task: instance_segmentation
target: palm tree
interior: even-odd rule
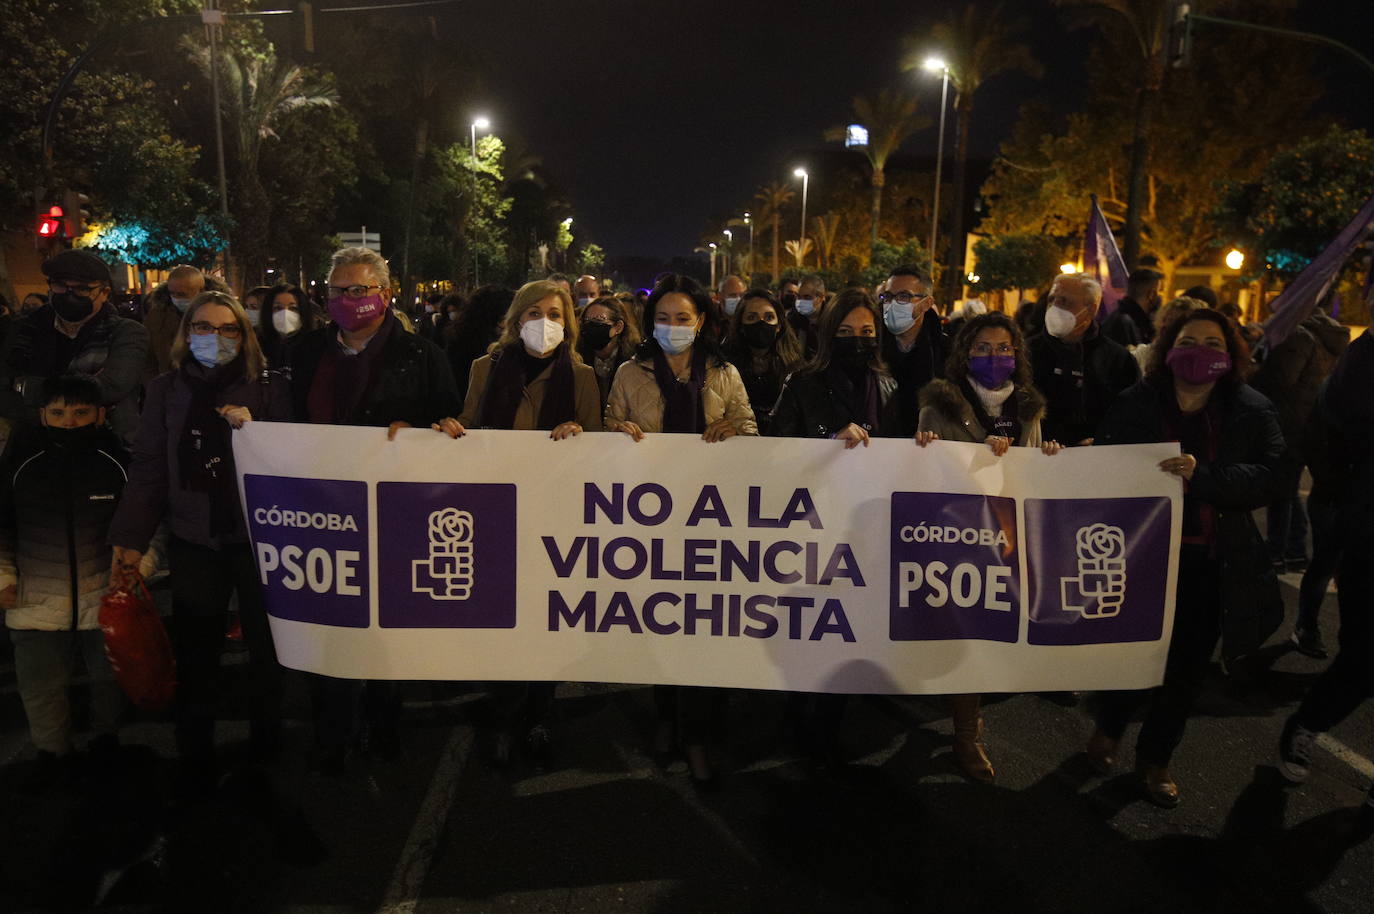
[[[233,43],[224,45],[220,55],[221,101],[222,113],[228,125],[228,136],[234,144],[236,193],[230,202],[235,224],[231,235],[242,287],[243,282],[260,278],[267,263],[266,239],[272,204],[265,193],[259,171],[259,154],[264,140],[278,137],[275,128],[293,113],[309,107],[337,105],[338,97],[331,85],[289,60],[277,57],[272,46],[258,52]],[[208,79],[211,65],[209,50],[199,47],[192,52],[193,59]]]
[[[932,44],[939,49],[950,71],[950,80],[956,91],[954,106],[956,117],[956,152],[952,179],[953,195],[948,236],[950,246],[946,274],[949,278],[946,291],[952,300],[956,296],[963,270],[964,251],[963,236],[964,201],[970,128],[976,93],[987,80],[1010,70],[1020,70],[1038,77],[1043,71],[1027,45],[1017,40],[1024,24],[1006,11],[1007,4],[1001,1],[975,0],[931,28],[930,37],[912,36],[907,39],[908,53],[903,68],[911,69],[921,66]]]
[[[876,246],[879,235],[883,189],[885,185],[885,163],[909,136],[929,125],[929,119],[916,114],[918,99],[914,96],[897,90],[885,89],[872,96],[856,96],[853,101],[853,108],[857,121],[868,129],[868,144],[859,148],[870,163],[872,196],[870,208],[870,247]],[[828,129],[825,135],[829,140],[844,139],[846,127]]]
[[[839,213],[828,213],[823,215],[812,217],[812,225],[817,247],[819,268],[824,269],[830,264],[841,218]]]
[[[1054,0],[1057,6],[1073,8],[1079,15],[1074,19],[1084,24],[1101,25],[1114,24],[1127,30],[1133,50],[1138,52],[1144,75],[1136,96],[1127,193],[1127,207],[1123,238],[1123,256],[1129,269],[1135,269],[1140,255],[1143,213],[1146,203],[1146,174],[1149,152],[1148,136],[1164,79],[1167,46],[1172,17],[1170,0]]]
[[[780,233],[780,222],[782,210],[795,195],[795,191],[785,183],[775,183],[760,189],[754,197],[759,203],[756,213],[753,217],[762,225],[767,225],[772,238],[772,252],[771,271],[775,283],[779,276],[779,266],[781,238]]]
[[[804,238],[800,240],[789,240],[785,242],[785,247],[788,253],[793,256],[796,265],[799,269],[804,266],[805,259],[811,251],[813,247],[813,241],[809,238]]]

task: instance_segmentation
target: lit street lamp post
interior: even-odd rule
[[[490,121],[485,117],[478,116],[470,126],[471,146],[472,154],[475,160],[477,154],[475,140],[476,131],[480,129],[485,132],[490,128]]]
[[[931,220],[930,243],[931,272],[933,283],[936,257],[937,230],[940,200],[946,112],[950,72],[946,63],[943,59],[932,57],[924,61],[923,68],[931,72],[942,72],[942,84],[935,182]]]
[[[716,261],[717,245],[713,242],[708,243],[710,264],[710,285],[713,290],[716,286]]]
[[[730,275],[732,268],[733,234],[731,230],[725,229],[723,233],[727,241],[724,253],[724,263],[722,275]]]
[[[744,223],[748,226],[750,231],[749,240],[749,259],[748,264],[750,273],[755,272],[754,261],[754,228],[751,213],[745,211],[744,216]]]
[[[798,241],[799,263],[804,263],[804,250],[806,213],[809,184],[809,174],[804,168],[798,167],[793,172],[794,176],[802,178],[803,182],[803,188],[800,231]]]

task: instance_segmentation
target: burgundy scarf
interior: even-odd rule
[[[479,427],[502,429],[512,429],[526,387],[522,353],[523,343],[515,342],[492,354],[492,368],[485,387],[478,412]],[[565,342],[558,347],[545,388],[536,427],[542,430],[551,430],[563,422],[576,420],[574,381],[568,346]]]
[[[705,432],[706,424],[702,394],[706,380],[707,355],[702,347],[693,347],[690,376],[687,382],[679,381],[670,367],[661,349],[654,351],[654,373],[660,392],[664,398],[663,432],[701,434]]]

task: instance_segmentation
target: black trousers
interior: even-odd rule
[[[249,696],[251,737],[256,750],[275,751],[280,725],[282,677],[264,607],[256,563],[249,544],[237,544],[214,549],[172,537],[169,544],[173,613],[172,641],[177,663],[176,735],[179,754],[182,759],[210,758],[214,751],[214,728],[220,696],[219,675],[231,596],[237,596],[244,641],[249,651]]]
[[[1339,506],[1337,495],[1321,484],[1314,484],[1307,503],[1307,511],[1310,522],[1313,545],[1311,559],[1300,585],[1297,627],[1306,630],[1317,629],[1320,610],[1329,584],[1337,569],[1344,549],[1345,539],[1337,528],[1337,517]]]
[[[1308,729],[1320,732],[1329,730],[1347,717],[1374,693],[1374,608],[1370,605],[1374,596],[1374,573],[1367,558],[1359,550],[1347,549],[1342,556],[1338,576],[1338,602],[1340,618],[1339,653],[1310,690],[1297,711],[1297,722]]]
[[[1220,582],[1217,561],[1191,554],[1186,549],[1180,560],[1174,626],[1162,684],[1152,690],[1106,692],[1097,717],[1097,727],[1114,739],[1120,739],[1131,719],[1143,703],[1148,705],[1136,748],[1137,763],[1166,766],[1183,737],[1187,720],[1202,689],[1214,649],[1221,635]]]
[[[654,685],[653,695],[659,723],[671,723],[675,725],[680,742],[684,745],[704,745],[711,741],[723,720],[728,693],[727,689],[662,685]]]

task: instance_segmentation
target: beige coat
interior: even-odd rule
[[[590,366],[574,362],[572,366],[574,387],[574,403],[576,420],[586,432],[603,430],[600,393],[595,372]],[[525,387],[521,402],[516,411],[513,428],[519,430],[530,430],[538,428],[538,419],[546,388],[553,369],[552,363]],[[482,398],[492,367],[491,355],[487,355],[473,362],[466,398],[458,420],[466,429],[478,422]]]
[[[632,359],[620,365],[612,385],[606,411],[607,422],[632,421],[647,433],[661,432],[663,427],[664,399],[659,390],[652,363]],[[743,381],[734,365],[727,363],[723,365],[708,364],[702,397],[704,418],[708,425],[722,418],[730,419],[738,435],[758,435],[758,429]]]
[[[929,382],[920,392],[919,431],[934,431],[942,440],[983,443],[989,433],[977,420],[973,409],[958,386],[948,380],[936,379]],[[1045,409],[1043,397],[1034,389],[1019,388],[1011,395],[1016,399],[1017,415],[1022,431],[1017,446],[1040,447],[1042,443],[1041,422]]]

